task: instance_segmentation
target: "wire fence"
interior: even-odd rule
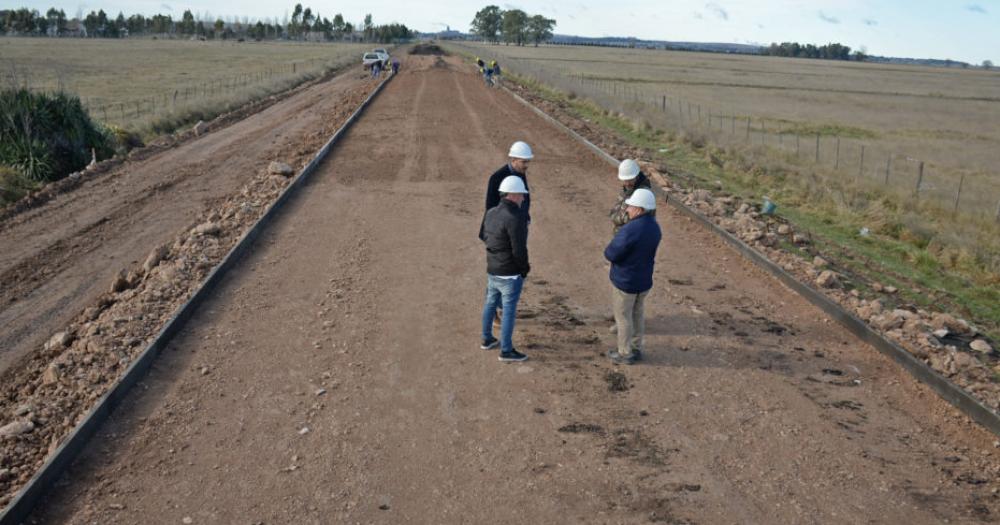
[[[569,66],[508,56],[489,47],[449,43],[488,60],[497,60],[505,70],[592,101],[603,109],[616,113],[638,123],[659,129],[700,133],[719,146],[759,147],[769,152],[778,153],[791,162],[808,168],[814,176],[834,181],[843,186],[878,190],[897,197],[932,205],[951,214],[1000,222],[1000,177],[955,168],[900,154],[861,139],[825,133],[805,134],[798,131],[793,123],[751,115],[743,111],[696,103],[657,90],[655,83],[612,79],[574,72]]]
[[[248,96],[252,90],[267,90],[290,82],[297,78],[321,73],[330,69],[340,68],[353,62],[355,58],[352,54],[329,59],[304,59],[273,65],[255,70],[213,75],[201,81],[181,83],[163,86],[155,90],[145,90],[142,95],[117,98],[102,96],[81,96],[81,101],[92,117],[108,124],[123,126],[133,124],[139,119],[149,119],[181,112],[191,108]],[[47,76],[50,80],[43,82],[35,81],[44,73],[34,69],[30,75],[21,73],[15,83],[22,87],[41,92],[76,92],[73,80],[60,71]]]

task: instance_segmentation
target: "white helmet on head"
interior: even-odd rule
[[[646,210],[656,210],[656,200],[653,192],[648,189],[640,188],[635,190],[631,196],[625,200],[625,205],[642,208]]]
[[[529,160],[533,158],[533,154],[530,146],[526,143],[518,140],[511,145],[508,156],[514,158]]]
[[[499,193],[520,194],[525,194],[529,193],[522,178],[515,175],[511,175],[504,178],[501,182],[499,188]]]
[[[619,164],[618,171],[618,178],[622,181],[627,181],[635,179],[640,174],[640,168],[637,162],[632,159],[625,159]]]

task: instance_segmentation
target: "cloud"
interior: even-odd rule
[[[715,3],[709,3],[705,5],[706,10],[707,9],[719,18],[723,20],[728,20],[729,18],[728,12],[719,5]]]
[[[863,22],[866,26],[876,26],[878,25],[878,21],[873,19],[864,19]]]
[[[971,12],[982,14],[988,14],[985,8],[978,4],[970,4],[965,7],[965,9]]]
[[[832,24],[839,24],[840,22],[838,18],[828,15],[826,15],[823,11],[819,11],[818,16],[822,21]]]

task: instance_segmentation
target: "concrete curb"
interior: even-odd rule
[[[193,315],[197,308],[206,300],[228,271],[245,255],[249,253],[253,243],[267,226],[278,214],[282,207],[316,169],[346,132],[358,119],[364,110],[382,90],[393,76],[387,76],[324,145],[270,206],[267,210],[239,240],[216,267],[209,274],[187,302],[180,306],[156,337],[103,396],[54,453],[50,455],[41,468],[17,494],[0,516],[0,525],[15,525],[24,522],[40,499],[44,496],[84,448],[113,410],[128,394],[131,388],[142,379],[160,353]]]
[[[664,196],[666,202],[719,236],[746,258],[769,273],[831,317],[860,339],[894,360],[918,380],[926,384],[952,405],[994,434],[1000,437],[1000,416],[960,387],[953,383],[903,348],[885,337],[822,293],[801,282],[765,256],[717,225],[701,214],[675,199],[666,199],[661,187],[653,186],[657,194]],[[506,92],[540,116],[587,147],[611,165],[616,167],[620,161],[557,120],[504,86]]]

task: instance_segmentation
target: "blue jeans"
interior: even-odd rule
[[[498,307],[502,306],[502,313],[500,340],[501,352],[507,352],[513,350],[512,338],[516,316],[517,305],[523,287],[524,279],[520,277],[516,279],[504,279],[488,274],[486,297],[482,315],[482,337],[484,341],[493,338],[493,321]]]

